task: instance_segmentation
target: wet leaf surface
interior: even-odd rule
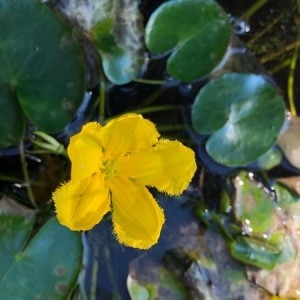
[[[234,209],[234,213],[237,220],[242,223],[244,234],[258,233],[262,234],[268,232],[273,222],[273,212],[275,208],[275,202],[271,200],[269,195],[261,188],[258,187],[258,184],[250,180],[246,172],[240,172],[234,179],[235,190]]]
[[[265,289],[271,294],[286,298],[299,298],[300,290],[300,240],[299,236],[300,222],[300,198],[292,195],[286,190],[277,186],[278,203],[281,208],[281,222],[278,222],[276,230],[281,230],[285,234],[283,238],[284,248],[288,245],[293,253],[292,257],[288,254],[289,259],[277,264],[273,270],[259,270],[248,268],[247,273],[248,278]]]
[[[106,75],[110,81],[116,84],[126,84],[136,78],[140,70],[144,60],[144,53],[143,38],[144,30],[142,24],[142,17],[138,9],[137,1],[133,0],[114,0],[112,10],[108,12],[105,18],[96,24],[92,29],[92,35],[96,42],[99,51],[101,55],[103,68]]]
[[[7,147],[17,143],[21,138],[25,129],[25,116],[40,129],[50,133],[61,131],[74,116],[83,96],[84,88],[84,62],[82,53],[72,35],[72,29],[55,16],[46,6],[36,1],[25,0],[21,1],[10,1],[0,0],[0,56],[1,66],[0,77],[1,95],[0,105],[2,118],[0,129],[0,147]]]
[[[211,81],[201,89],[199,93],[196,97],[192,109],[192,123],[195,130],[201,134],[211,134],[206,143],[206,149],[209,155],[216,161],[221,164],[228,166],[242,166],[254,161],[262,155],[275,144],[284,120],[284,104],[282,99],[278,94],[275,88],[265,81],[262,76],[251,74],[246,74],[230,73],[222,76]]]
[[[144,58],[143,34],[142,17],[138,9],[138,2],[134,0],[94,0],[82,1],[73,0],[69,1],[62,1],[55,6],[69,19],[76,22],[86,33],[86,34],[95,44],[101,55],[103,69],[108,79],[115,84],[125,84],[135,79],[140,71]]]
[[[33,227],[33,221],[29,221],[21,216],[1,215],[0,218],[0,233],[0,248],[1,246],[0,257],[1,264],[0,273],[0,278],[3,279],[13,263],[15,262],[16,256],[19,251],[24,245],[26,241],[30,234]]]
[[[0,101],[0,108],[2,117],[6,118],[0,124],[0,147],[8,147],[17,143],[20,141],[25,131],[25,117],[19,102],[17,100],[16,95],[12,92],[10,88],[4,84],[0,84],[0,93],[2,101]]]
[[[41,298],[45,299],[65,299],[75,285],[81,265],[81,239],[79,233],[72,232],[60,225],[56,219],[52,218],[44,225],[28,244],[26,243],[32,228],[33,222],[26,223],[22,217],[5,216],[1,216],[1,227],[0,244],[2,244],[0,257],[1,261],[0,299],[17,299],[28,300]],[[16,298],[16,279],[18,283]]]
[[[151,16],[146,26],[145,37],[146,45],[151,52],[162,54],[172,50],[172,52],[167,62],[167,70],[170,75],[179,80],[190,82],[207,75],[215,68],[224,56],[229,44],[230,29],[227,15],[215,1],[209,0],[177,0],[162,4]]]

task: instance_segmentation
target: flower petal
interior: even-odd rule
[[[191,149],[185,146],[178,141],[160,140],[154,147],[129,155],[118,162],[118,169],[121,175],[136,181],[139,184],[153,186],[160,190],[172,195],[173,194],[177,195],[182,193],[186,189],[196,170],[195,154]]]
[[[159,206],[146,187],[137,185],[128,179],[120,178],[116,178],[111,182],[110,186],[112,194],[112,218],[115,232],[119,241],[120,242],[128,246],[141,249],[147,249],[156,244],[160,235],[161,229],[164,222],[164,215],[163,211]]]
[[[132,114],[126,114],[114,119],[108,123],[103,129],[103,145],[105,149],[111,157],[117,158],[125,154],[137,151],[144,148],[149,147],[157,143],[159,135],[156,129],[154,124],[148,120],[144,119],[141,115],[130,113]]]
[[[57,217],[60,223],[66,226],[72,230],[80,231],[81,230],[88,230],[100,222],[104,215],[110,210],[109,191],[103,180],[103,176],[100,174],[96,174],[89,178],[79,181],[72,180],[58,188],[53,194],[53,198],[56,209]]]
[[[95,122],[90,122],[83,126],[81,132],[75,135],[71,138],[70,143],[68,149],[68,154],[72,164],[71,176],[72,180],[79,180],[87,178],[100,171],[102,164],[103,157],[101,141],[101,131],[103,127],[99,124]]]

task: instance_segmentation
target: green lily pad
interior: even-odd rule
[[[167,62],[167,70],[171,76],[179,80],[190,82],[208,74],[217,66],[224,56],[229,44],[230,32],[230,26],[227,15],[221,7],[213,0],[174,0],[162,4],[151,16],[146,26],[145,35],[146,45],[150,51],[161,54],[171,50],[173,51]]]
[[[257,162],[259,166],[260,167],[265,170],[269,170],[280,164],[282,160],[282,154],[280,150],[276,148],[273,147],[268,150],[268,151],[258,158]]]
[[[1,94],[0,103],[0,147],[8,147],[15,144],[20,140],[23,135],[25,130],[25,126],[26,122],[24,113],[15,93],[10,89],[10,87],[4,84],[0,84],[0,96]]]
[[[216,161],[224,165],[231,166],[242,166],[254,161],[266,152],[275,144],[284,120],[284,104],[282,99],[278,94],[275,88],[265,81],[262,76],[251,74],[243,74],[231,73],[222,76],[213,80],[203,87],[197,96],[192,108],[192,123],[195,130],[201,134],[211,134],[206,143],[206,149],[209,155]]]
[[[1,249],[0,262],[1,266],[0,275],[0,299],[14,299],[18,300],[45,299],[66,299],[66,296],[72,291],[81,267],[81,259],[82,251],[80,234],[69,230],[59,224],[55,218],[50,219],[25,247],[25,242],[32,227],[32,223],[27,224],[20,217],[8,216],[0,216],[0,241]]]
[[[25,116],[35,125],[45,132],[52,133],[61,131],[74,116],[77,109],[82,100],[84,92],[84,61],[81,49],[72,37],[72,29],[52,13],[48,7],[35,0],[10,1],[0,0],[0,60],[1,64],[0,75],[0,105],[1,111],[0,118],[0,147],[7,147],[17,143],[21,138],[25,130]]]
[[[0,262],[1,266],[0,271],[0,278],[3,278],[5,274],[13,263],[15,259],[15,256],[18,252],[24,246],[26,241],[30,234],[33,226],[33,222],[26,221],[24,217],[20,216],[6,215],[0,215]]]

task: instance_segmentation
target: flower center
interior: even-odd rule
[[[117,173],[116,166],[115,167],[115,162],[113,160],[107,159],[103,164],[101,170],[104,175],[105,175],[105,179],[110,179],[114,177]]]

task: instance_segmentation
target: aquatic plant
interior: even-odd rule
[[[212,253],[218,248],[220,252],[213,257],[225,257],[234,273],[241,266],[236,261],[243,262],[249,273],[271,293],[276,293],[265,281],[264,273],[275,278],[294,263],[294,273],[298,272],[297,238],[293,234],[299,226],[296,221],[284,224],[280,218],[298,218],[298,200],[285,189],[277,185],[267,194],[268,170],[280,165],[283,156],[277,146],[277,139],[283,151],[296,168],[295,155],[297,142],[291,150],[288,135],[296,130],[292,126],[284,135],[285,108],[283,98],[278,88],[262,69],[228,67],[246,47],[235,48],[236,39],[230,23],[233,19],[215,0],[183,0],[161,1],[160,5],[147,2],[151,9],[142,9],[147,1],[123,0],[75,1],[0,0],[0,137],[1,153],[19,152],[24,180],[17,177],[11,166],[1,174],[3,181],[13,183],[2,188],[4,192],[26,191],[26,197],[20,200],[30,207],[31,221],[9,215],[0,219],[2,225],[0,243],[9,256],[7,261],[0,255],[4,267],[1,276],[1,298],[12,297],[14,279],[22,275],[22,287],[19,292],[23,299],[33,299],[37,294],[62,299],[70,296],[78,278],[83,298],[96,298],[98,290],[96,257],[109,264],[111,246],[124,251],[129,247],[159,251],[159,238],[170,247],[180,241],[181,248],[171,252],[178,266],[191,261],[196,270],[205,270],[212,275],[212,285],[222,288],[214,273],[220,262],[201,252],[200,248]],[[169,222],[178,222],[174,215],[168,218],[168,204],[194,208],[194,214],[199,218],[193,223],[203,227],[195,233],[195,240],[201,239],[198,232],[206,228],[205,234],[214,240],[209,245],[209,238],[198,244],[185,237],[190,228],[179,228],[172,237]],[[175,286],[173,276],[152,286],[139,284],[140,275],[132,267],[128,279],[128,288],[133,299],[139,299],[134,289],[149,297],[159,297],[159,285],[167,286],[183,297],[189,295],[181,283]],[[216,187],[214,179],[206,183],[206,169],[212,167],[220,183],[220,194],[206,195],[204,190]],[[42,163],[37,167],[45,177],[40,178],[31,172],[31,160]],[[182,197],[175,197],[188,188],[197,167],[200,177]],[[245,21],[267,1],[260,0],[245,15]],[[249,182],[249,169],[260,174],[260,182]],[[294,283],[287,280],[279,284],[283,297],[285,287]],[[86,266],[86,274],[79,277],[81,258]],[[49,193],[42,199],[37,191],[46,186]],[[49,165],[59,168],[51,171],[54,182],[48,181]],[[1,200],[0,209],[4,211],[11,201]],[[45,283],[33,284],[46,272]],[[296,110],[290,98],[291,84],[289,84],[290,107],[295,116]],[[207,282],[204,289],[210,296],[214,293]],[[297,56],[296,50],[289,65],[294,67]],[[161,192],[168,195],[167,206],[161,198]],[[15,200],[18,204],[18,212],[29,213]],[[120,244],[109,238],[112,231]],[[56,212],[60,225],[55,218],[48,218]],[[218,275],[230,280],[221,270]],[[285,194],[277,199],[272,193]],[[254,292],[244,281],[247,291]],[[175,270],[169,260],[166,265]],[[31,292],[25,288],[34,285]],[[183,144],[191,145],[195,152]],[[290,288],[291,294],[299,291]],[[226,256],[226,244],[230,258]],[[110,278],[116,286],[118,281]],[[167,270],[158,271],[165,275]]]
[[[68,149],[68,153],[72,163],[71,180],[56,190],[53,194],[53,198],[56,208],[57,217],[62,224],[73,230],[89,230],[99,222],[107,212],[112,211],[112,220],[117,238],[120,242],[132,247],[146,249],[157,243],[164,220],[164,215],[145,185],[156,188],[171,195],[179,195],[186,189],[196,170],[196,164],[193,151],[177,141],[172,141],[165,139],[160,139],[153,123],[136,114],[126,114],[110,121],[103,127],[98,123],[92,122],[84,125],[81,132],[72,137]]]

